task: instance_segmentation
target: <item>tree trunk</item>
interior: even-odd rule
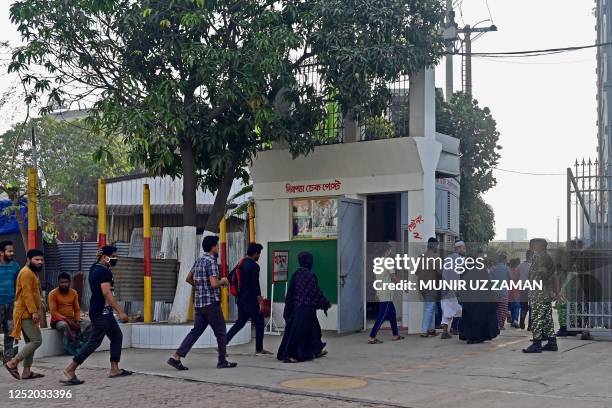
[[[205,230],[217,233],[219,232],[219,228],[220,222],[225,214],[227,201],[234,181],[236,171],[234,163],[230,162],[223,178],[220,186],[215,196],[215,200],[207,219]]]
[[[192,267],[197,255],[196,247],[197,233],[197,205],[196,201],[197,189],[197,176],[195,167],[195,156],[192,145],[187,140],[180,147],[182,161],[183,175],[183,226],[181,235],[179,253],[179,272],[175,296],[171,312],[169,318],[169,323],[186,323],[188,315],[191,292],[191,286],[185,281]]]

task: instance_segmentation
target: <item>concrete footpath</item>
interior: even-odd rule
[[[545,408],[551,407],[612,408],[612,363],[610,342],[583,341],[575,338],[559,339],[560,352],[525,355],[520,350],[529,344],[529,333],[520,330],[508,329],[494,341],[477,345],[467,345],[456,338],[446,340],[408,336],[402,341],[392,342],[389,331],[385,331],[379,336],[385,343],[368,346],[366,333],[341,336],[329,332],[324,335],[329,355],[315,361],[297,364],[287,364],[277,361],[275,356],[253,356],[254,343],[230,348],[230,360],[240,363],[237,369],[219,370],[215,369],[216,355],[215,350],[194,350],[183,363],[190,369],[181,373],[165,364],[171,351],[131,349],[123,350],[122,367],[150,376],[145,378],[184,380],[241,392],[245,390],[272,395],[284,395],[312,402],[322,397],[327,403],[317,402],[316,406],[361,406],[372,405],[422,408],[450,406],[454,408],[524,407]],[[83,388],[99,388],[93,369],[108,367],[108,352],[93,354],[79,375],[87,384],[72,388],[76,393]],[[60,377],[62,368],[68,363],[70,357],[52,357],[34,362],[44,368],[47,375]],[[262,396],[245,400],[244,406],[257,407],[276,406]],[[279,337],[265,336],[266,349],[275,351],[280,341]],[[138,392],[138,376],[128,380],[134,392]],[[159,393],[174,386],[169,382]],[[123,379],[114,379],[113,384],[119,385]],[[114,386],[103,391],[113,393]]]

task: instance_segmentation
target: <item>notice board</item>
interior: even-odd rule
[[[268,261],[267,270],[268,294],[270,294],[272,278],[271,274],[273,267],[273,251],[288,251],[289,255],[288,270],[288,280],[299,267],[297,257],[300,252],[305,251],[312,253],[314,260],[313,272],[317,275],[319,284],[325,296],[329,299],[332,304],[337,304],[338,273],[337,268],[337,240],[333,239],[326,239],[322,240],[299,240],[280,242],[268,242],[267,257]],[[275,287],[274,302],[284,302],[285,287],[285,283],[278,283]]]

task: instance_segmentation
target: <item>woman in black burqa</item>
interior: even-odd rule
[[[476,344],[493,339],[498,336],[500,332],[497,323],[497,307],[493,293],[490,291],[491,285],[489,274],[486,268],[482,267],[477,267],[468,270],[462,275],[462,279],[466,281],[466,290],[460,293],[460,299],[462,303],[462,317],[460,323],[460,339],[467,341],[467,344]],[[478,257],[484,260],[484,252],[478,251]]]
[[[285,301],[284,317],[286,324],[283,338],[277,354],[277,359],[286,362],[292,363],[311,360],[320,357],[328,353],[324,349],[326,344],[321,341],[321,330],[316,313],[317,309],[323,309],[326,315],[331,305],[329,301],[323,294],[319,286],[317,276],[312,272],[313,256],[308,252],[301,252],[298,257],[299,268],[291,278]]]

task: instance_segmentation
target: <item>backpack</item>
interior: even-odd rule
[[[239,262],[232,270],[228,275],[229,287],[231,295],[236,298],[239,295],[241,277],[241,273],[240,269],[244,260],[244,258],[239,261]]]

